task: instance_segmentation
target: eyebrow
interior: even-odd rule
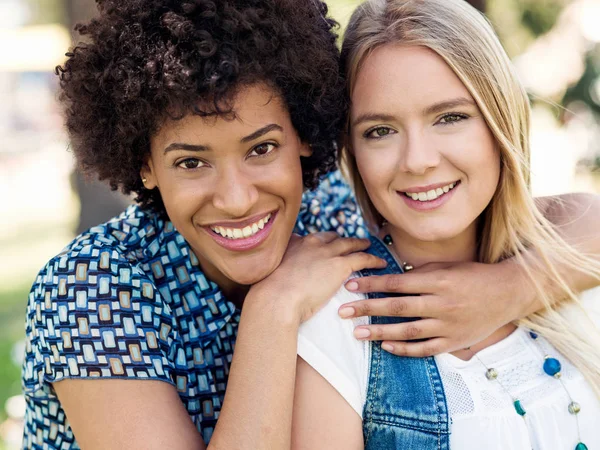
[[[277,130],[283,132],[283,128],[278,124],[272,123],[261,128],[249,135],[245,137],[240,140],[241,143],[247,143],[257,139],[262,136],[274,130]]]
[[[355,127],[361,123],[366,122],[376,121],[383,122],[387,122],[392,121],[396,118],[392,115],[372,113],[364,113],[357,117],[355,121],[352,124],[353,127]]]
[[[171,143],[170,145],[165,148],[164,152],[165,154],[171,151],[178,149],[199,152],[206,151],[210,150],[210,147],[202,145],[197,145],[181,143]]]
[[[477,106],[473,100],[463,97],[459,97],[454,99],[443,101],[432,105],[428,107],[424,111],[424,115],[429,115],[441,112],[450,109],[462,106]]]
[[[279,125],[274,123],[265,126],[259,129],[247,136],[243,137],[240,141],[242,143],[247,143],[257,139],[262,136],[274,130],[283,131],[283,128]],[[195,144],[177,143],[172,143],[164,149],[164,153],[178,149],[199,152],[208,151],[211,149],[210,146],[200,145]]]

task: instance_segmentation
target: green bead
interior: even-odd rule
[[[580,444],[579,442],[575,448],[575,450],[588,450],[588,448],[584,443],[580,442]]]
[[[568,407],[568,409],[569,413],[574,415],[579,413],[581,409],[580,405],[576,402],[571,402]]]
[[[525,410],[522,406],[520,400],[515,400],[514,402],[514,406],[516,411],[520,416],[524,416],[526,415],[526,411]]]
[[[393,240],[391,236],[391,235],[388,234],[384,236],[383,240],[386,245],[391,246],[393,244]]]
[[[491,381],[491,380],[495,380],[498,376],[498,372],[493,368],[491,368],[486,371],[486,378]]]

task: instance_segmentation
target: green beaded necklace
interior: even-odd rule
[[[569,403],[567,407],[569,413],[575,417],[577,428],[577,443],[574,450],[588,450],[588,448],[581,440],[580,429],[579,424],[578,415],[581,410],[579,403],[575,402],[561,379],[561,371],[562,367],[559,360],[546,354],[544,357],[543,368],[544,373],[556,379],[561,385],[569,399]],[[470,351],[473,357],[477,359],[486,370],[485,375],[489,381],[495,381],[512,400],[515,412],[524,419],[526,427],[527,426],[526,417],[527,412],[522,404],[520,399],[514,397],[502,384],[498,379],[498,373],[496,369],[488,367],[470,347],[465,350]],[[532,331],[529,331],[529,335],[538,346],[541,347],[538,341],[539,335]]]
[[[569,399],[568,412],[574,416],[577,424],[578,440],[575,450],[588,450],[588,448],[581,440],[578,415],[581,410],[580,405],[573,400],[569,392],[561,379],[561,362],[557,359],[545,354],[543,366],[544,373],[557,379],[566,393]],[[498,370],[488,367],[470,347],[465,349],[471,352],[472,356],[476,358],[486,370],[485,375],[489,381],[495,381],[512,400],[515,412],[524,419],[526,427],[527,423],[525,417],[527,413],[520,399],[514,397],[498,380]],[[393,247],[393,239],[390,234],[386,234],[383,238],[383,242],[387,245],[394,254],[397,255]],[[413,269],[413,266],[406,262],[400,261],[401,266],[405,272]],[[538,336],[534,331],[529,331],[530,337],[541,347],[538,341]]]

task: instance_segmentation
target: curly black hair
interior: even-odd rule
[[[76,25],[76,30],[86,39],[70,51],[63,66],[57,67],[61,89],[60,99],[65,106],[66,124],[80,169],[109,182],[113,190],[121,189],[125,194],[136,193],[136,202],[164,213],[164,205],[157,190],[148,190],[143,187],[139,172],[150,150],[150,139],[167,117],[177,119],[189,114],[228,116],[236,89],[243,85],[262,82],[274,87],[287,106],[292,122],[302,141],[312,146],[312,157],[302,158],[303,178],[306,187],[314,188],[322,176],[336,167],[336,141],[340,136],[347,105],[344,93],[344,84],[339,72],[339,54],[336,44],[336,22],[328,17],[326,3],[315,0],[97,0],[100,15],[88,23]]]

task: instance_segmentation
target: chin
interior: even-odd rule
[[[439,229],[440,228],[434,229],[435,228],[427,229],[427,227],[423,227],[423,228],[411,230],[409,233],[414,239],[425,242],[442,242],[453,238],[459,235],[461,230]]]
[[[231,272],[228,276],[228,278],[236,283],[243,285],[252,285],[257,283],[261,281],[270,275],[277,267],[277,265],[270,266],[266,269],[264,264],[260,265],[256,265],[250,266],[251,270],[248,270],[248,267],[242,270],[235,270]]]

